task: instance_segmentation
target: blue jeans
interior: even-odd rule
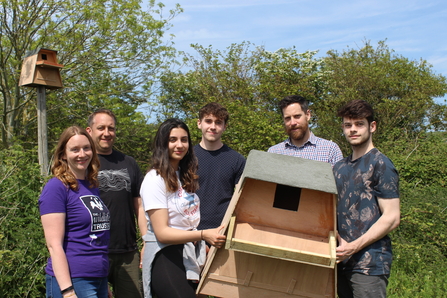
[[[108,298],[108,284],[107,277],[102,278],[72,278],[72,283],[76,294],[78,298]],[[61,291],[59,286],[55,277],[46,274],[46,298],[62,298]]]

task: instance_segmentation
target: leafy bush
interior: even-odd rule
[[[35,153],[24,151],[19,145],[7,150],[0,150],[0,163],[0,219],[0,297],[41,297],[45,295],[44,267],[48,253],[46,248],[40,221],[40,217],[37,202],[43,182],[40,175],[40,169],[36,161]]]
[[[394,258],[388,293],[390,298],[429,297],[444,297],[447,290],[447,283],[444,278],[447,267],[447,223],[445,219],[447,211],[447,189],[444,182],[446,177],[447,161],[439,156],[445,156],[446,146],[441,135],[434,134],[424,139],[419,140],[416,151],[410,144],[399,156],[398,151],[405,147],[398,144],[385,153],[391,157],[401,175],[401,223],[398,229],[392,233]],[[41,225],[37,202],[42,187],[45,181],[41,178],[35,151],[27,151],[17,146],[0,152],[0,297],[41,297],[45,295],[44,269],[48,255]],[[420,170],[422,166],[431,169],[432,173]]]
[[[445,219],[447,208],[447,188],[439,187],[427,187],[422,189],[406,188],[402,190],[401,222],[400,226],[393,234],[394,261],[389,286],[389,297],[444,297],[447,290],[447,283],[444,277],[447,270],[447,223]]]
[[[447,212],[447,159],[445,159],[447,152],[446,134],[441,132],[431,132],[426,134],[422,134],[414,140],[401,141],[395,141],[384,144],[383,148],[387,149],[386,153],[392,160],[399,172],[400,178],[401,202],[401,223],[398,229],[392,233],[394,256],[394,260],[389,287],[389,297],[445,297],[447,286],[444,276],[447,269],[447,223],[445,219]]]
[[[386,153],[392,160],[399,172],[401,184],[401,188],[404,189],[416,187],[447,186],[447,159],[444,157],[447,156],[447,137],[446,133],[436,132],[433,132],[421,135],[418,139],[396,142],[392,142],[382,147],[389,149]]]

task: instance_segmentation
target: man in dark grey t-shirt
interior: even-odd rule
[[[106,204],[110,212],[111,221],[109,251],[109,272],[108,281],[112,285],[114,298],[143,298],[141,282],[140,255],[137,244],[137,235],[136,224],[137,222],[142,236],[147,232],[147,223],[139,192],[143,176],[135,159],[118,151],[113,148],[116,137],[116,128],[117,120],[113,112],[107,109],[99,109],[89,116],[87,129],[93,140],[101,164],[98,176],[101,200]]]

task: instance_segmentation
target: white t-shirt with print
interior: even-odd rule
[[[198,196],[194,193],[190,194],[183,190],[180,181],[178,181],[179,189],[175,192],[167,192],[164,180],[161,176],[157,175],[156,171],[152,169],[146,174],[141,186],[140,193],[145,211],[156,209],[168,209],[168,226],[174,228],[185,230],[192,230],[196,229],[200,221],[200,204]],[[146,217],[149,223],[149,218],[146,211]]]

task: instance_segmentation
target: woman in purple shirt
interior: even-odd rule
[[[47,245],[50,255],[46,269],[46,297],[59,298],[65,297],[76,298],[92,297],[101,298],[108,298],[108,286],[107,282],[108,268],[108,249],[110,220],[109,211],[99,197],[98,182],[97,177],[99,166],[99,162],[93,142],[89,134],[83,129],[77,126],[71,126],[64,131],[60,138],[54,155],[52,169],[53,178],[48,181],[41,194],[39,201],[40,214]]]

